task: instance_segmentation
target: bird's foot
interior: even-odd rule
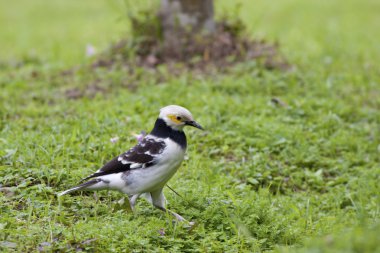
[[[181,222],[187,222],[187,220],[180,215],[176,213],[172,212],[172,214],[176,219],[176,221]]]
[[[113,209],[114,211],[123,210],[127,210],[128,212],[132,212],[134,211],[132,207],[129,202],[128,200],[127,202],[125,198],[121,198],[120,200],[116,201],[116,202]]]
[[[183,223],[183,227],[188,228],[190,231],[194,229],[197,224],[193,221],[189,221],[184,218],[180,215],[176,213],[171,211],[172,215],[176,218],[175,222],[179,222]]]
[[[197,227],[198,224],[196,222],[192,221],[189,221],[183,225],[183,227],[188,229],[188,232],[190,232],[196,227]]]

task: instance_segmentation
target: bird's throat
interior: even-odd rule
[[[166,123],[163,119],[159,118],[158,118],[155,123],[154,127],[151,132],[150,134],[157,137],[162,138],[169,138],[173,141],[177,143],[179,145],[185,150],[187,146],[187,142],[186,137],[182,129],[180,130],[175,130],[166,124]]]

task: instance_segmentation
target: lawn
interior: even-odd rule
[[[25,252],[44,251],[72,252],[80,250],[96,252],[380,252],[380,135],[380,35],[378,31],[380,3],[374,0],[322,1],[285,0],[275,1],[241,1],[240,14],[252,37],[279,42],[283,53],[294,66],[293,71],[265,70],[253,62],[238,64],[226,72],[207,75],[189,72],[173,76],[164,66],[155,71],[137,67],[133,69],[118,68],[93,70],[85,67],[92,60],[85,55],[86,45],[92,45],[100,52],[112,42],[129,35],[128,23],[124,16],[128,9],[121,1],[41,1],[0,1],[0,252]],[[207,129],[203,132],[188,128],[188,158],[169,183],[182,197],[165,188],[170,208],[197,224],[192,228],[172,222],[172,217],[155,209],[143,199],[139,200],[136,212],[132,213],[117,202],[124,196],[116,192],[78,193],[57,198],[56,193],[76,184],[79,180],[136,143],[134,134],[151,129],[160,108],[169,104],[180,104],[191,110],[196,120]],[[216,0],[217,14],[231,9],[234,1]],[[119,136],[116,144],[109,140]]]

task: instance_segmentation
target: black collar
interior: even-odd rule
[[[187,142],[186,137],[183,131],[181,130],[175,130],[168,126],[163,119],[158,118],[155,123],[154,127],[151,132],[150,134],[157,137],[162,138],[169,138],[176,143],[182,147],[180,148],[186,149],[187,145]]]

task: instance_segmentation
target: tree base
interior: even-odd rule
[[[163,40],[162,30],[158,24],[158,18],[148,18],[132,19],[133,31],[133,40],[123,39],[113,45],[93,62],[92,67],[96,68],[101,67],[110,67],[114,65],[135,65],[148,68],[155,68],[161,65],[180,65],[188,69],[196,69],[202,71],[206,71],[211,67],[220,70],[224,70],[233,65],[250,61],[255,61],[257,65],[266,69],[272,69],[289,70],[291,66],[279,50],[279,45],[275,43],[269,43],[263,40],[253,40],[245,34],[246,29],[242,22],[238,19],[223,18],[223,21],[216,22],[213,33],[201,32],[196,33],[189,31],[187,32],[183,30],[177,34],[178,39],[176,45],[168,47]]]

